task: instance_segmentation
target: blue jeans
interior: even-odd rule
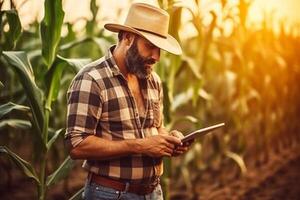
[[[162,190],[160,185],[159,185],[155,188],[153,192],[147,195],[139,195],[132,193],[122,191],[118,191],[114,189],[95,184],[96,183],[89,183],[89,181],[87,181],[84,191],[83,195],[83,199],[88,200],[163,200],[163,195]]]

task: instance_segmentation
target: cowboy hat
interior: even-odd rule
[[[108,23],[103,26],[108,30],[114,32],[125,31],[134,33],[139,35],[145,38],[153,44],[158,47],[171,53],[178,55],[182,53],[181,47],[174,37],[168,34],[169,18],[169,14],[164,10],[154,6],[148,4],[142,3],[135,3],[131,5],[131,6],[124,24]]]

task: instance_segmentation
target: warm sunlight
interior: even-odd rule
[[[300,7],[300,1],[296,0],[255,0],[251,1],[245,0],[247,2],[251,2],[248,16],[249,20],[247,21],[248,25],[256,27],[257,22],[261,22],[265,17],[269,20],[273,19],[272,27],[278,28],[279,22],[284,20],[286,26],[297,24],[300,22],[300,12],[298,11]],[[26,26],[37,18],[41,19],[43,15],[43,5],[42,1],[36,0],[25,1],[21,0],[15,0],[17,7],[21,9],[19,11],[21,18],[22,24]],[[73,22],[78,21],[81,19],[86,19],[90,18],[91,14],[89,10],[89,0],[81,1],[83,0],[64,0],[64,9],[66,12],[65,21]],[[115,0],[108,1],[102,0],[98,0],[101,12],[98,13],[99,25],[103,25],[103,21],[114,20],[122,21],[124,17],[125,13],[120,14],[121,19],[116,19],[115,11],[120,11],[128,6],[128,0],[119,1]],[[215,0],[201,0],[199,8],[201,15],[205,15],[213,9],[218,15],[221,14],[221,1]],[[174,1],[179,5],[190,7],[194,10],[197,8],[193,0],[185,0],[183,1]],[[227,7],[229,8],[239,4],[239,0],[222,1],[227,3]],[[145,2],[157,4],[157,1],[153,0],[136,0],[133,2]],[[9,7],[9,1],[4,1],[4,8]],[[82,27],[79,22],[78,28]],[[234,14],[237,11],[231,10]],[[208,22],[211,19],[207,19]],[[189,18],[187,14],[187,19]]]
[[[300,62],[299,58],[300,44],[300,0],[0,0],[0,200],[21,199],[58,200],[77,199],[147,199],[222,200],[226,199],[293,200],[300,198],[300,111]],[[225,124],[222,128],[188,141],[181,140],[190,133],[220,123]]]

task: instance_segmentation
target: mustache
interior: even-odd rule
[[[152,59],[148,59],[144,61],[144,65],[145,64],[151,65],[156,63],[156,61],[155,60],[151,58]]]

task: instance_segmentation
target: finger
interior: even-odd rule
[[[184,153],[185,152],[181,151],[175,150],[172,154],[172,156],[176,157]]]
[[[164,156],[171,157],[172,156],[172,152],[170,153],[166,152],[162,155]]]
[[[192,143],[196,140],[192,139],[183,143],[183,147],[184,146],[190,147],[188,146],[192,145]]]
[[[167,148],[172,149],[172,150],[175,149],[175,145],[167,141],[165,144]]]
[[[175,149],[166,147],[163,151],[166,153],[171,154],[175,151],[173,150]]]
[[[182,143],[181,140],[178,138],[174,136],[164,136],[167,141],[175,145],[180,145],[181,147]]]
[[[181,147],[176,148],[178,149],[174,149],[177,151],[187,151],[189,149],[187,147],[183,146]]]
[[[184,135],[180,132],[176,130],[172,130],[170,133],[170,135],[174,136],[180,139],[184,137]]]

